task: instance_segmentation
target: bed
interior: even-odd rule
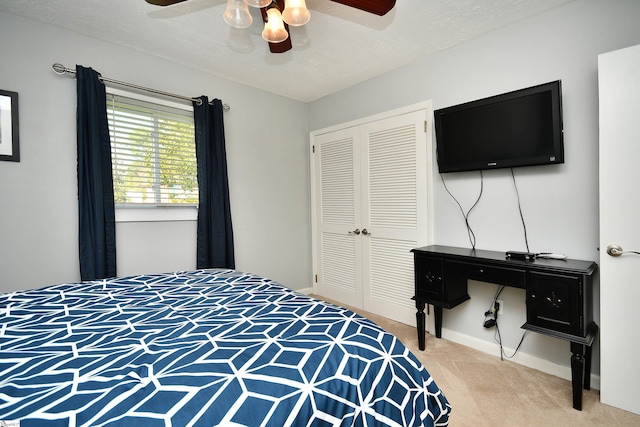
[[[269,279],[233,270],[214,269],[128,277],[59,285],[0,295],[0,424],[24,427],[77,426],[275,426],[447,426],[451,406],[423,365],[400,341],[367,319],[347,310],[293,291]]]

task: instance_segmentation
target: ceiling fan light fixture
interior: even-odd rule
[[[267,41],[273,43],[279,43],[284,41],[290,36],[285,28],[281,13],[275,6],[267,10],[267,21],[265,24],[262,34],[262,38]]]
[[[269,50],[273,53],[282,53],[292,49],[291,37],[288,33],[289,26],[303,26],[310,20],[310,13],[306,6],[306,0],[227,0],[227,6],[223,18],[227,24],[234,28],[243,29],[249,27],[253,20],[247,6],[259,8],[262,20],[265,24],[262,34],[262,38],[269,42]],[[395,7],[396,0],[330,0],[338,3],[370,13],[381,16],[386,14]],[[188,0],[145,0],[147,3],[160,6],[169,6],[183,2]]]
[[[249,6],[257,8],[261,8],[266,7],[272,3],[272,0],[244,0],[245,3]]]
[[[282,14],[283,19],[288,25],[295,26],[300,26],[304,25],[309,22],[311,16],[309,11],[306,6],[305,0],[285,0],[285,6],[284,10]]]
[[[253,19],[249,12],[248,7],[244,0],[227,0],[227,7],[223,15],[224,20],[230,27],[242,29],[247,28],[252,24]]]

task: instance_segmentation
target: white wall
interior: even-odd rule
[[[188,96],[206,95],[219,98],[232,107],[225,115],[225,122],[232,215],[234,227],[237,269],[265,275],[296,289],[310,287],[310,233],[307,105],[221,79],[187,67],[48,25],[0,12],[0,88],[19,93],[21,163],[0,162],[0,292],[79,280],[77,237],[77,206],[75,108],[75,79],[55,74],[50,66],[57,61],[72,69],[77,64],[94,68],[106,77]],[[150,273],[195,268],[195,221],[152,223],[119,223],[117,229],[119,274]],[[288,125],[273,128],[272,122],[286,119]],[[264,115],[264,111],[278,111],[278,117]]]
[[[640,39],[640,3],[636,0],[578,0],[556,10],[525,20],[472,41],[452,48],[398,70],[311,103],[309,107],[309,127],[315,130],[430,99],[436,109],[558,79],[562,79],[565,140],[565,165],[515,169],[531,252],[562,252],[572,258],[598,261],[598,139],[597,54],[637,44]],[[507,169],[484,173],[484,192],[479,204],[470,216],[470,221],[477,238],[477,248],[502,251],[526,249],[512,177]],[[469,287],[471,300],[452,310],[445,311],[443,336],[495,351],[494,331],[482,328],[485,313],[497,289],[495,285],[472,282]],[[435,243],[443,245],[470,247],[462,216],[456,204],[445,191],[436,169],[434,173]],[[520,327],[525,322],[525,296],[523,290],[509,288],[502,293],[505,315],[499,320],[505,347],[515,349],[522,334]],[[549,371],[560,365],[559,375],[568,376],[569,343],[530,333],[522,347],[522,354],[550,362]],[[481,187],[478,171],[444,175],[447,185],[466,210],[471,207]],[[599,287],[595,285],[595,318],[599,321]],[[598,345],[594,349],[594,372],[599,372]]]

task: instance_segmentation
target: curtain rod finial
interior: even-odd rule
[[[55,73],[62,75],[66,73],[67,71],[66,67],[59,63],[54,63],[52,67]]]

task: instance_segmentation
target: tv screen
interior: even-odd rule
[[[434,111],[436,134],[436,146],[438,166],[440,173],[564,163],[561,93],[561,81],[556,81],[544,84],[458,105]]]

